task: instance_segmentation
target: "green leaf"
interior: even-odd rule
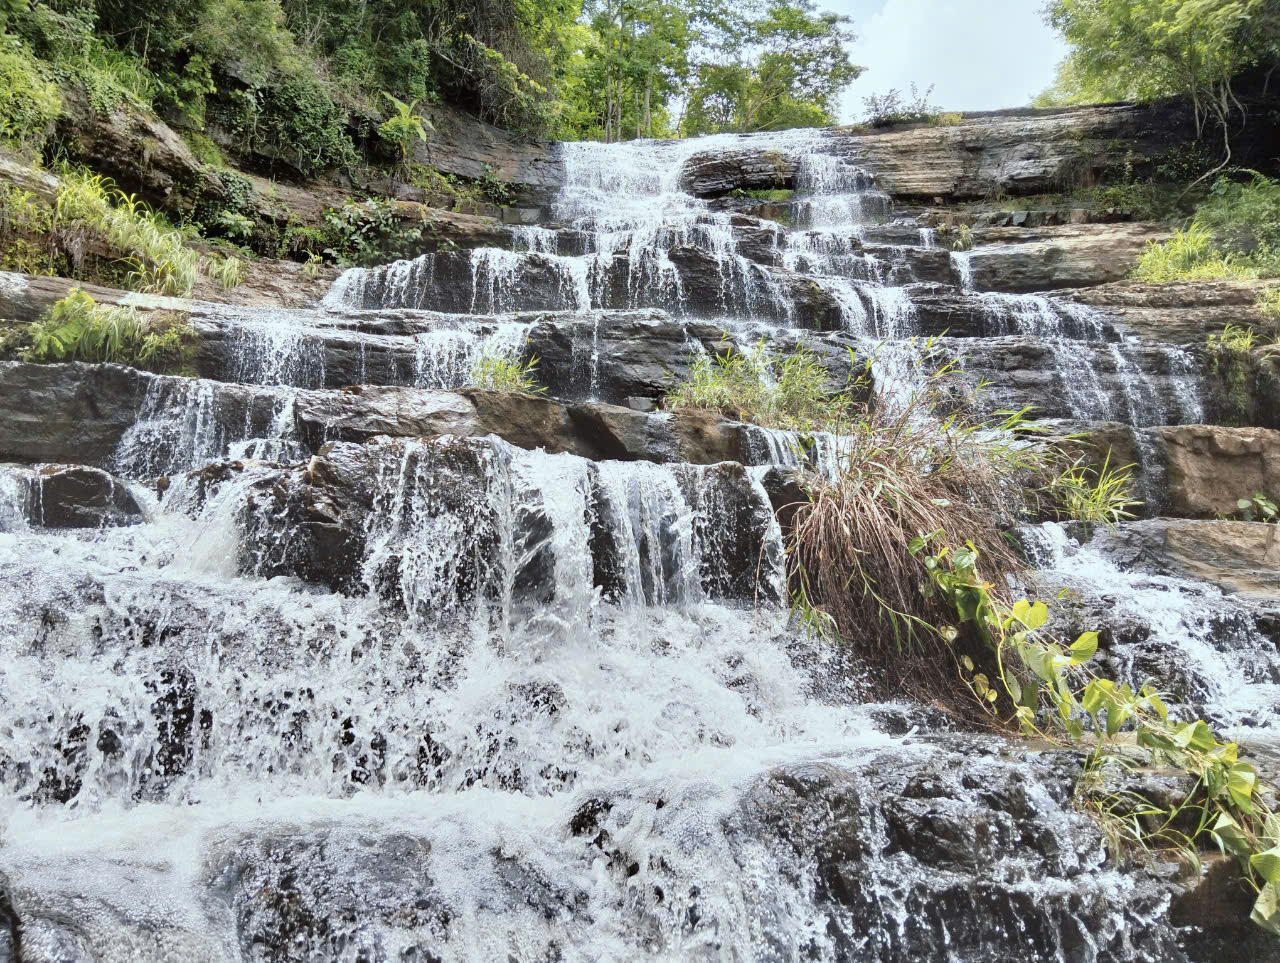
[[[1030,629],[1034,630],[1044,625],[1048,621],[1049,611],[1046,604],[1038,601],[1031,608],[1027,618],[1023,619],[1024,624]]]
[[[1080,664],[1089,660],[1096,653],[1098,646],[1098,633],[1092,631],[1081,634],[1070,646],[1073,664]]]
[[[1016,705],[1022,703],[1022,688],[1018,679],[1010,674],[1005,675],[1005,682],[1011,696]]]
[[[1280,845],[1262,852],[1253,854],[1250,858],[1250,865],[1258,874],[1269,883],[1275,885],[1280,885]]]
[[[1020,622],[1025,623],[1028,614],[1030,610],[1030,603],[1025,599],[1020,599],[1012,606],[1012,615]]]
[[[1252,812],[1254,808],[1252,797],[1257,783],[1257,777],[1251,767],[1244,764],[1238,764],[1232,767],[1227,779],[1227,790],[1236,806],[1244,812]]]
[[[1251,921],[1273,934],[1280,935],[1280,891],[1274,883],[1268,882],[1260,891],[1251,913]]]

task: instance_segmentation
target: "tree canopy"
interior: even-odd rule
[[[1225,136],[1232,114],[1245,112],[1233,86],[1238,77],[1252,70],[1273,71],[1280,62],[1280,5],[1273,0],[1051,0],[1043,10],[1047,21],[1072,45],[1053,88],[1040,97],[1039,104],[1130,99],[1147,100],[1170,95],[1186,95],[1194,106],[1198,131],[1212,120]]]

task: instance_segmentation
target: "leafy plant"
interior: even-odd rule
[[[396,113],[379,126],[378,131],[380,137],[397,148],[400,154],[400,164],[407,171],[409,158],[415,141],[425,143],[427,139],[427,132],[435,128],[424,115],[414,113],[417,102],[405,103],[384,90],[383,95],[393,106]]]
[[[962,625],[971,625],[988,655],[981,665],[967,654],[954,656],[960,673],[981,707],[999,724],[1014,723],[1029,737],[1087,749],[1086,775],[1113,763],[1127,768],[1135,751],[1147,766],[1168,765],[1186,774],[1193,782],[1186,801],[1163,807],[1132,792],[1126,818],[1116,818],[1114,795],[1091,801],[1106,818],[1113,837],[1143,849],[1173,846],[1194,865],[1199,865],[1198,847],[1209,843],[1237,860],[1243,874],[1258,892],[1252,916],[1256,924],[1280,936],[1280,821],[1267,802],[1275,791],[1260,780],[1254,767],[1239,759],[1236,744],[1222,741],[1203,720],[1179,721],[1159,692],[1147,686],[1138,691],[1092,672],[1090,665],[1099,645],[1097,632],[1085,632],[1068,645],[1045,635],[1050,612],[1046,604],[1022,599],[1010,605],[1001,600],[994,583],[982,579],[977,572],[979,553],[970,542],[958,549],[945,545],[928,555],[924,549],[946,536],[940,529],[913,538],[909,551],[923,562],[926,595],[938,598]],[[942,622],[934,631],[952,651],[961,631],[954,625]],[[1080,790],[1088,803],[1097,785],[1082,779]]]
[[[327,209],[324,214],[326,229],[332,245],[325,250],[326,255],[343,266],[364,266],[415,255],[420,249],[423,232],[421,221],[415,224],[405,219],[393,201],[374,198],[362,204],[349,199],[341,209]]]
[[[542,394],[547,388],[539,383],[536,376],[538,358],[532,355],[523,358],[523,349],[508,348],[483,350],[473,361],[471,375],[474,387],[493,391],[530,394]]]
[[[1133,273],[1134,277],[1152,281],[1233,279],[1280,276],[1280,183],[1255,173],[1249,184],[1241,184],[1224,177],[1218,179],[1207,198],[1197,207],[1190,225],[1163,244],[1149,243]]]
[[[1272,321],[1280,322],[1280,286],[1272,286],[1266,288],[1258,294],[1256,301],[1257,307],[1264,317]]]
[[[55,85],[47,78],[44,66],[32,56],[26,46],[15,41],[11,36],[0,34],[0,139],[23,148],[38,150],[43,144],[61,109],[61,98]]]
[[[121,260],[130,268],[129,280],[136,289],[170,295],[189,296],[198,278],[200,255],[185,245],[183,235],[136,197],[117,191],[107,178],[85,171],[65,170],[54,208],[53,227],[58,230],[79,229],[96,233],[122,254]]]
[[[206,273],[224,289],[233,289],[244,281],[247,271],[245,263],[241,260],[233,256],[220,257],[215,255],[210,257],[206,265]]]
[[[843,639],[869,661],[881,660],[895,678],[910,676],[917,695],[927,700],[954,705],[952,684],[928,646],[928,628],[940,613],[919,594],[917,564],[906,549],[918,532],[958,526],[980,533],[976,542],[1000,574],[1016,570],[1021,563],[992,520],[1017,517],[1022,509],[1022,484],[1045,471],[1055,455],[1046,445],[1036,443],[1023,411],[1002,413],[1003,420],[991,424],[953,408],[961,373],[952,361],[925,376],[905,404],[875,403],[864,407],[840,436],[834,476],[804,475],[807,500],[794,506],[787,543],[791,598],[803,597],[827,614]],[[892,651],[884,644],[886,637],[894,640]]]
[[[179,370],[188,363],[197,339],[196,331],[179,315],[157,312],[144,320],[134,308],[100,305],[84,291],[76,289],[51,306],[29,331],[30,345],[23,354],[25,360],[38,363],[67,361],[114,362],[161,371]]]
[[[1110,463],[1111,453],[1109,450],[1101,466],[1095,469],[1081,460],[1076,461],[1062,471],[1049,482],[1047,490],[1060,516],[1088,523],[1112,525],[1135,516],[1128,510],[1143,503],[1133,498],[1133,464],[1114,469]]]
[[[1242,498],[1237,500],[1236,507],[1238,513],[1244,521],[1280,522],[1280,510],[1272,499],[1262,492],[1256,492],[1252,498]]]

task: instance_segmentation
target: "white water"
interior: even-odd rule
[[[311,452],[297,435],[298,388],[331,382],[337,355],[355,345],[354,379],[448,388],[467,384],[476,355],[522,345],[533,321],[507,312],[537,308],[590,333],[570,351],[591,397],[602,396],[603,307],[654,307],[720,322],[741,341],[764,329],[784,338],[824,322],[800,295],[812,284],[827,296],[843,334],[880,348],[872,371],[882,404],[905,404],[921,372],[910,248],[867,253],[858,240],[888,213],[888,199],[830,134],[799,131],[683,142],[564,145],[567,184],[554,205],[555,227],[514,228],[511,247],[433,255],[343,274],[318,312],[229,315],[237,391],[206,380],[153,380],[117,451],[113,469],[131,478],[172,475],[230,456],[249,463],[225,476],[175,477],[139,527],[54,533],[39,530],[12,474],[0,471],[0,863],[31,958],[135,960],[315,959],[835,959],[1145,959],[1129,898],[1136,883],[1104,862],[1097,835],[1030,763],[980,736],[951,736],[920,708],[869,704],[872,674],[846,653],[787,626],[781,535],[767,496],[768,465],[838,471],[839,438],[748,429],[749,467],[664,465],[519,451],[498,440],[387,439]],[[1259,724],[1274,693],[1263,681],[1238,694],[1222,685],[1256,642],[1243,620],[1238,654],[1215,649],[1196,607],[1235,612],[1221,596],[1128,574],[1047,530],[1046,574],[1121,592],[1119,608],[1150,621],[1155,641],[1189,664],[1196,697],[1227,722]],[[1044,339],[1075,410],[1116,416],[1119,404],[1086,360],[1106,352],[1122,378],[1130,420],[1157,418],[1150,376],[1094,315],[1041,297],[977,294],[978,312],[993,332]],[[791,229],[760,229],[781,270],[744,255],[731,213],[681,187],[699,153],[774,150],[796,170]],[[977,865],[925,860],[936,821],[946,822]],[[400,368],[373,363],[394,344],[409,361]],[[825,778],[848,788],[825,796],[804,788]],[[1014,803],[981,796],[1013,785]]]

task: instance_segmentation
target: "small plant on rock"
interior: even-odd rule
[[[1135,516],[1130,510],[1143,502],[1132,497],[1134,464],[1116,468],[1110,465],[1111,452],[1108,452],[1102,465],[1096,469],[1078,459],[1051,480],[1046,490],[1059,516],[1092,524],[1114,525]]]
[[[378,128],[379,136],[399,151],[401,168],[407,172],[409,168],[409,160],[415,142],[427,142],[428,131],[433,131],[434,127],[426,117],[414,112],[417,100],[407,104],[390,94],[384,91],[383,95],[393,106],[395,113]]]
[[[828,372],[817,355],[803,344],[784,354],[773,352],[762,340],[745,350],[728,343],[722,352],[700,354],[690,366],[688,378],[666,395],[665,406],[671,409],[689,407],[720,411],[730,417],[766,427],[801,431],[838,430],[849,421],[854,390],[865,386],[865,378],[838,389],[834,387]]]
[[[1244,521],[1280,522],[1280,510],[1275,502],[1260,490],[1251,498],[1242,498],[1237,500],[1236,505],[1237,512]]]
[[[183,315],[167,312],[155,312],[145,318],[132,308],[98,304],[90,295],[79,289],[75,289],[51,307],[29,330],[29,345],[23,353],[24,360],[37,363],[69,361],[121,363],[163,372],[179,372],[188,366],[198,337]]]
[[[505,348],[482,350],[473,361],[471,374],[474,386],[479,389],[511,393],[542,394],[547,388],[539,383],[536,376],[539,360],[535,355],[523,357],[523,349]]]
[[[956,230],[950,240],[950,246],[953,251],[968,251],[972,249],[974,243],[971,228],[967,225],[962,224]]]

